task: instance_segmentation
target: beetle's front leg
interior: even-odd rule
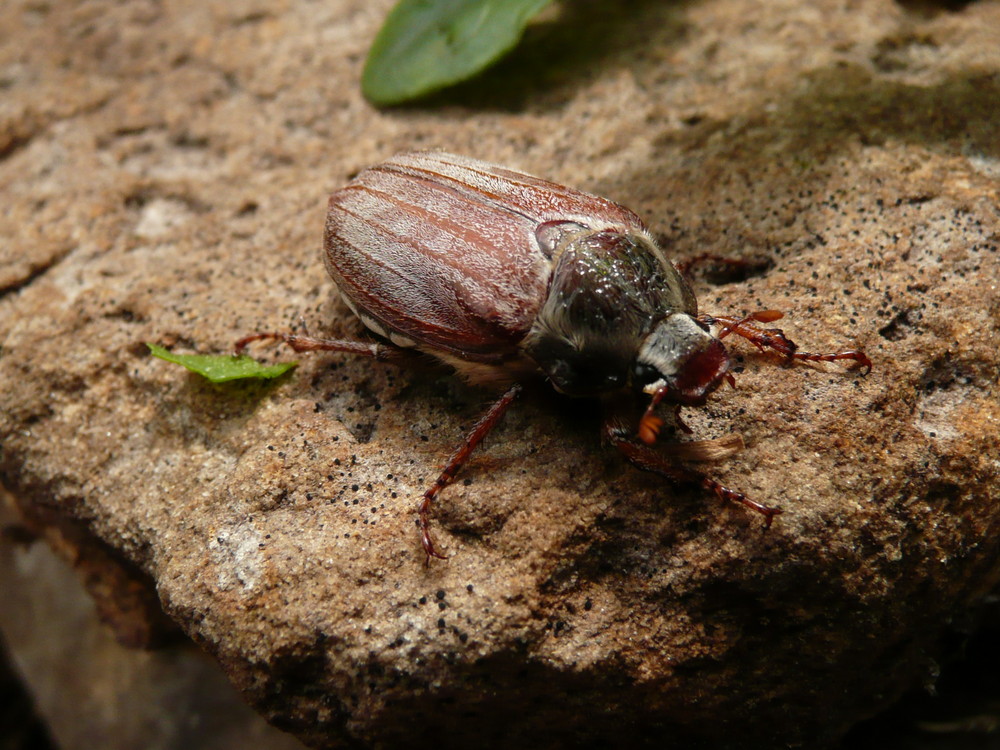
[[[420,531],[422,544],[428,565],[431,558],[446,559],[446,556],[437,551],[430,533],[430,520],[429,516],[431,505],[441,490],[453,481],[457,473],[476,447],[494,427],[521,392],[523,387],[516,382],[492,405],[464,439],[462,444],[450,457],[444,469],[435,482],[425,493],[418,509],[418,524]]]
[[[790,359],[830,362],[840,360],[853,360],[865,369],[865,375],[872,370],[872,362],[863,351],[851,350],[829,353],[816,353],[799,351],[797,345],[787,337],[781,329],[773,328],[762,328],[753,324],[759,322],[768,323],[783,317],[783,313],[774,309],[753,313],[743,318],[728,316],[712,316],[705,314],[698,316],[698,321],[709,326],[718,325],[723,327],[718,336],[720,340],[732,332],[748,340],[760,350],[771,349]]]
[[[603,425],[603,437],[618,449],[630,463],[642,470],[651,472],[674,482],[696,484],[713,493],[724,501],[739,503],[764,516],[765,527],[769,528],[775,516],[783,512],[778,508],[774,508],[750,499],[740,492],[727,488],[716,480],[699,472],[673,463],[649,447],[634,442],[630,437],[633,432],[627,410],[617,403],[605,403],[606,413]]]

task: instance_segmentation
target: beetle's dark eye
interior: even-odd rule
[[[655,382],[663,377],[661,373],[653,366],[649,364],[641,362],[636,362],[633,368],[633,386],[640,389]]]

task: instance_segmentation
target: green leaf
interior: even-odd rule
[[[370,50],[362,77],[362,92],[371,102],[378,105],[394,104],[416,98],[471,77],[501,57],[516,45],[530,20],[552,0],[401,0],[390,13]]]
[[[236,356],[230,355],[185,355],[175,354],[155,344],[147,343],[147,347],[153,355],[163,360],[181,365],[191,371],[200,374],[212,382],[218,383],[247,378],[276,378],[296,366],[297,362],[280,363],[275,365],[266,366],[245,355]]]

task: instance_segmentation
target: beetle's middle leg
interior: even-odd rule
[[[727,488],[716,480],[702,473],[673,463],[656,451],[646,446],[634,442],[631,437],[630,421],[625,410],[615,405],[606,406],[608,410],[603,425],[603,434],[606,440],[616,447],[630,463],[642,470],[652,472],[673,482],[696,484],[713,493],[721,499],[728,502],[737,502],[764,516],[765,528],[770,527],[774,517],[782,512],[779,508],[770,507],[746,497],[743,493]]]
[[[446,559],[446,556],[438,552],[431,537],[429,513],[432,504],[439,492],[453,481],[457,473],[476,447],[494,427],[522,391],[522,386],[516,382],[490,407],[464,439],[462,444],[450,457],[444,469],[435,482],[425,493],[418,509],[418,524],[423,548],[429,564],[431,558]]]
[[[758,327],[755,322],[769,323],[784,316],[780,311],[768,310],[750,314],[743,318],[728,316],[714,316],[703,314],[698,316],[698,321],[707,325],[718,325],[723,326],[717,338],[721,339],[731,333],[736,334],[749,341],[762,351],[769,348],[790,359],[830,362],[840,360],[853,360],[866,370],[865,375],[872,370],[872,361],[861,350],[851,350],[827,353],[816,353],[799,351],[797,344],[788,338],[781,329]]]

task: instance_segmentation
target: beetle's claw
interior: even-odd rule
[[[848,357],[858,363],[860,369],[864,369],[863,376],[867,376],[872,370],[873,364],[869,357],[861,350],[852,350],[843,354],[852,356]]]
[[[440,560],[445,560],[449,559],[447,555],[440,554],[435,550],[425,550],[426,557],[425,562],[425,566],[429,567],[432,558]]]
[[[702,484],[708,489],[712,490],[721,500],[738,503],[764,516],[765,529],[769,529],[775,517],[783,512],[780,508],[771,507],[751,499],[742,493],[728,488],[709,478],[704,478]]]
[[[434,547],[428,548],[425,545],[424,550],[426,557],[425,562],[425,566],[429,566],[432,558],[440,560],[445,560],[449,559],[448,556],[440,553]]]
[[[761,505],[757,510],[764,515],[765,525],[765,530],[770,528],[775,516],[780,515],[783,511],[779,508],[775,508]]]
[[[425,565],[429,565],[432,558],[443,560],[448,559],[448,556],[440,553],[435,546],[430,533],[430,529],[429,518],[422,511],[417,521],[420,530],[422,547],[426,556]]]

